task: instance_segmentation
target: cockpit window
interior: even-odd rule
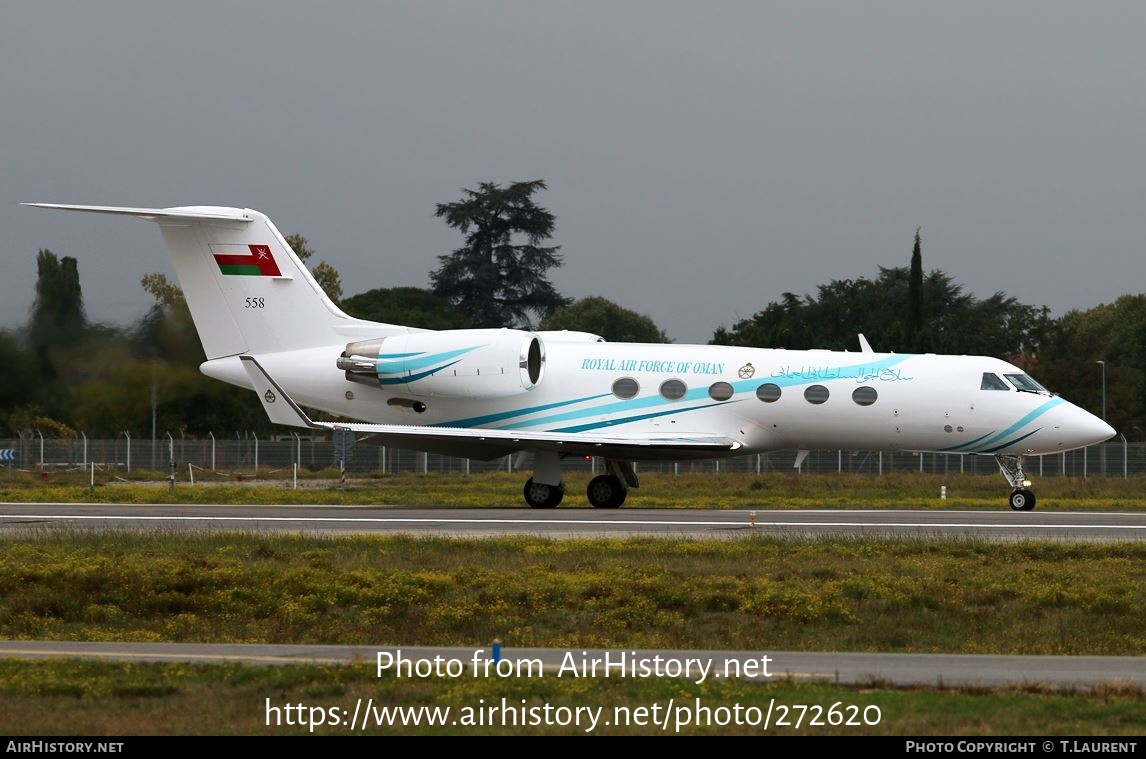
[[[1030,392],[1040,392],[1045,393],[1049,391],[1028,375],[1024,373],[1004,374],[1008,381],[1012,383],[1018,390]]]
[[[1006,383],[997,375],[986,371],[982,376],[981,390],[996,390],[1009,391],[1010,389]]]

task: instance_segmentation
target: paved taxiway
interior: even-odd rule
[[[232,531],[318,534],[415,534],[474,538],[526,533],[554,538],[647,536],[734,539],[758,534],[797,538],[841,536],[889,536],[949,540],[962,539],[1096,541],[1146,540],[1146,513],[875,510],[693,510],[564,508],[554,510],[312,506],[42,504],[0,504],[0,537],[78,529],[146,531]],[[1105,683],[1146,686],[1146,657],[1046,656],[1003,656],[813,652],[637,651],[640,656],[747,660],[769,655],[772,677],[825,680],[851,684],[884,682],[902,685],[1008,685],[1086,688]],[[0,656],[15,658],[89,657],[120,660],[245,661],[264,664],[339,662],[372,666],[379,651],[395,652],[396,648],[230,644],[161,644],[155,643],[0,641]],[[567,652],[556,649],[505,649],[500,652],[503,659],[538,659],[547,667],[557,667]],[[401,647],[407,657],[471,659],[477,649]]]

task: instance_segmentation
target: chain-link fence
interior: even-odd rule
[[[170,435],[143,439],[126,433],[114,439],[89,439],[83,434],[73,439],[49,439],[36,434],[0,441],[0,468],[28,471],[56,471],[95,468],[125,473],[153,472],[194,476],[195,470],[237,476],[247,474],[331,469],[353,473],[463,473],[518,469],[516,455],[485,461],[425,453],[368,443],[347,434],[341,437],[277,436],[268,439],[242,432],[227,436],[196,438]],[[812,450],[802,462],[801,473],[852,473],[878,475],[909,472],[999,475],[994,456],[950,453],[871,452]],[[1028,474],[1041,477],[1068,476],[1124,477],[1146,474],[1146,443],[1130,443],[1122,439],[1063,453],[1026,457],[1025,468]],[[797,458],[795,449],[721,459],[674,462],[639,462],[639,471],[668,473],[703,472],[765,472],[791,471]],[[570,457],[562,463],[565,471],[597,471],[603,469],[599,459]]]

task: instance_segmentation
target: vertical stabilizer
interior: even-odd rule
[[[42,204],[25,204],[46,208],[130,216],[157,222],[172,257],[174,267],[208,360],[246,353],[265,353],[335,344],[341,339],[334,329],[339,325],[366,323],[346,315],[333,304],[266,215],[250,209],[218,207],[186,207],[158,209]]]

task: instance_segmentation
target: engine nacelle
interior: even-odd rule
[[[422,397],[455,397],[485,399],[506,397],[529,391],[541,381],[544,372],[545,354],[543,341],[533,332],[507,329],[470,329],[420,332],[350,343],[336,363],[348,380]]]

